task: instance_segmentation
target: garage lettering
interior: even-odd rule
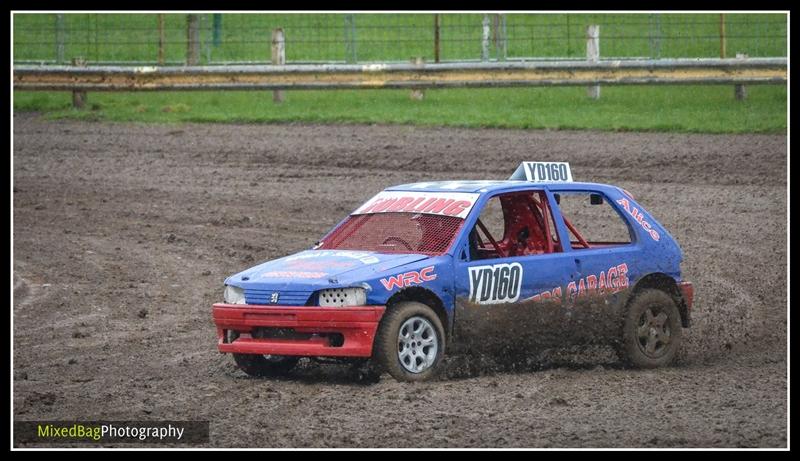
[[[518,263],[502,264],[469,267],[470,285],[470,301],[479,304],[488,304],[511,303],[516,302],[519,298],[523,272],[522,266]]]
[[[597,295],[613,294],[623,290],[629,286],[628,271],[627,263],[623,263],[616,266],[611,267],[606,271],[602,271],[597,275],[589,275],[581,279],[577,282],[570,282],[567,286],[567,295],[571,300],[588,296]]]
[[[628,288],[629,284],[628,271],[628,267],[626,263],[622,263],[600,272],[599,274],[591,274],[581,278],[579,280],[570,282],[566,285],[566,291],[567,297],[570,301],[589,296],[614,294]],[[539,293],[531,297],[525,299],[525,301],[537,302],[550,300],[561,303],[562,299],[562,287],[556,287]]]
[[[533,302],[548,301],[554,301],[560,304],[562,296],[562,291],[561,287],[556,287],[554,289],[542,292],[535,295],[527,299],[525,299]]]

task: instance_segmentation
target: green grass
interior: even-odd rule
[[[270,92],[122,93],[90,93],[88,111],[71,110],[69,93],[14,93],[14,111],[43,111],[50,118],[158,122],[291,122],[390,123],[476,127],[673,131],[678,132],[778,132],[786,130],[787,94],[786,86],[750,86],[747,101],[734,101],[732,86],[657,86],[649,87],[604,87],[600,101],[589,101],[583,88],[541,88],[428,90],[424,101],[411,101],[406,90],[288,92],[285,104],[273,105]],[[344,14],[222,14],[217,43],[214,39],[214,14],[201,14],[200,18],[202,64],[235,61],[268,61],[271,30],[280,26],[285,30],[287,62],[328,61],[406,61],[417,55],[433,61],[434,14],[355,14],[351,23]],[[599,23],[601,56],[627,58],[718,57],[720,52],[720,14],[616,14],[506,14],[507,57],[585,58],[585,26]],[[81,55],[90,61],[155,62],[158,54],[158,22],[156,14],[80,14],[63,15],[64,60]],[[741,52],[754,56],[787,56],[787,14],[727,14],[725,15],[728,56]],[[52,62],[56,56],[57,23],[55,14],[14,14],[14,59]],[[443,14],[441,18],[441,60],[479,59],[481,52],[483,14]],[[167,62],[182,63],[186,52],[186,14],[165,14],[165,54]],[[492,43],[490,57],[499,58],[503,52]]]
[[[356,14],[351,24],[343,14],[222,14],[218,42],[214,41],[213,14],[201,14],[200,18],[202,63],[233,61],[269,61],[271,30],[280,27],[286,32],[286,61],[406,61],[418,55],[432,61],[434,57],[434,14]],[[720,14],[623,14],[506,14],[507,57],[568,58],[585,58],[585,27],[590,24],[599,24],[601,56],[631,58],[720,57]],[[80,14],[64,14],[64,60],[80,56],[90,61],[137,61],[156,62],[158,54],[157,14]],[[752,56],[787,56],[787,14],[726,14],[727,54],[746,53]],[[56,14],[14,14],[14,60],[53,61],[56,57]],[[480,59],[483,14],[443,14],[441,21],[441,59],[446,60]],[[180,62],[186,58],[186,14],[165,14],[165,57],[167,61]],[[492,58],[501,57],[501,49],[492,43],[490,53]]]
[[[289,91],[283,104],[273,104],[270,91],[244,92],[89,93],[87,110],[71,109],[70,93],[14,92],[14,111],[42,111],[46,117],[93,120],[159,122],[308,122],[417,124],[431,126],[526,128],[728,133],[749,132],[784,132],[787,125],[787,87],[781,86],[748,86],[748,99],[739,102],[733,98],[733,86],[643,86],[603,87],[600,101],[588,100],[584,87],[489,89],[453,89],[427,90],[423,101],[412,101],[407,90],[311,91]]]

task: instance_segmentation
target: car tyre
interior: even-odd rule
[[[299,361],[299,357],[287,356],[281,356],[250,354],[240,354],[234,353],[233,356],[235,362],[240,369],[250,376],[255,377],[272,377],[285,375],[294,368]],[[238,332],[229,331],[229,342],[233,341],[239,336]]]
[[[445,338],[444,329],[438,315],[428,306],[422,303],[405,300],[388,309],[380,323],[376,337],[373,357],[378,365],[398,381],[417,382],[431,379],[438,374],[445,351]]]
[[[634,295],[633,299],[629,301],[623,326],[622,342],[618,350],[624,363],[630,366],[642,368],[654,368],[668,365],[673,362],[680,347],[682,336],[682,325],[679,310],[673,298],[663,291],[655,289],[644,289]]]

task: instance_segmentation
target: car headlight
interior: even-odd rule
[[[319,306],[328,307],[364,306],[366,302],[366,290],[363,288],[358,288],[352,287],[350,288],[341,288],[321,290],[319,293]]]
[[[226,285],[224,292],[224,299],[226,303],[231,304],[246,304],[244,293],[244,291],[242,288],[229,285]]]

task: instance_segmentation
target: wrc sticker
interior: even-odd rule
[[[490,304],[513,303],[519,299],[523,274],[523,267],[518,263],[510,263],[469,267],[470,291],[470,301],[479,304]]]
[[[412,271],[381,279],[380,281],[386,290],[390,291],[396,288],[400,288],[409,286],[422,284],[423,282],[435,280],[437,276],[434,272],[434,266],[430,266],[417,271]]]

